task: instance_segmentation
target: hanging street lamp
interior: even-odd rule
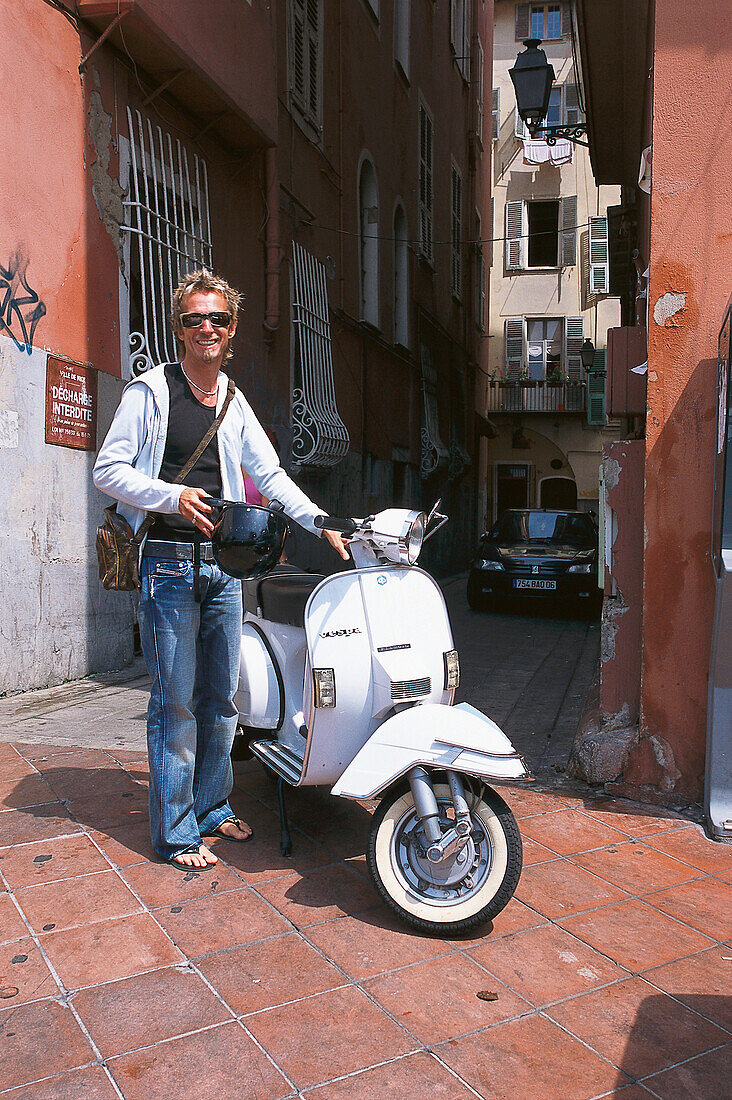
[[[540,49],[541,39],[531,38],[524,41],[525,50],[518,55],[514,67],[508,70],[515,90],[518,113],[528,129],[532,139],[545,140],[549,146],[555,146],[558,139],[564,139],[576,144],[588,146],[588,142],[579,140],[586,132],[585,124],[541,126],[548,112],[552,87],[555,79],[555,72],[544,51]]]

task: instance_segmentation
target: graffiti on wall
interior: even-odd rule
[[[8,335],[14,342],[19,350],[31,354],[35,330],[38,323],[46,314],[46,306],[37,293],[29,286],[26,275],[29,259],[24,249],[20,245],[15,253],[11,256],[6,267],[0,263],[0,334]]]

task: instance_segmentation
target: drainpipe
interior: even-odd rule
[[[276,160],[277,152],[276,147],[267,147],[264,156],[265,180],[265,198],[267,213],[265,228],[266,284],[264,326],[266,335],[265,339],[270,342],[278,328],[280,319],[279,296],[279,276],[281,257],[279,233],[279,185]]]

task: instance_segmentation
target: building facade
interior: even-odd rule
[[[574,57],[570,3],[535,4],[496,0],[492,105],[492,247],[487,374],[481,377],[483,405],[498,434],[483,443],[481,492],[486,526],[490,526],[506,507],[577,507],[598,514],[602,441],[616,433],[607,422],[604,398],[605,331],[619,320],[618,300],[608,295],[607,205],[617,200],[617,188],[596,187],[586,147],[560,139],[553,147],[544,140],[533,140],[518,114],[509,71],[528,38],[538,38],[556,74],[546,124],[559,125],[583,122],[583,104]],[[597,373],[585,374],[579,352],[586,337],[595,344]]]
[[[0,378],[0,441],[11,485],[0,526],[6,563],[1,618],[0,691],[23,690],[125,664],[136,645],[134,597],[101,590],[96,575],[94,532],[107,502],[91,487],[91,466],[126,379],[178,354],[167,324],[171,290],[181,273],[199,266],[213,267],[246,294],[231,371],[279,446],[284,465],[327,511],[359,515],[396,503],[419,508],[442,496],[452,531],[425,559],[437,571],[465,562],[474,536],[475,380],[485,319],[485,263],[479,228],[489,217],[489,181],[481,171],[487,152],[481,97],[491,58],[492,4],[474,0],[302,0],[203,3],[198,0],[79,0],[76,4],[26,0],[0,11],[0,58],[17,92],[16,109],[7,114],[0,180]],[[301,532],[289,552],[303,566],[335,567],[318,542]]]

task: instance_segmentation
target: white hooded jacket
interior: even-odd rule
[[[94,465],[93,478],[95,486],[118,502],[118,512],[127,519],[134,531],[139,528],[147,512],[177,513],[180,496],[184,486],[167,483],[159,479],[166,444],[169,410],[169,392],[162,364],[131,380],[124,389],[120,403]],[[281,467],[275,450],[242,393],[237,389],[218,430],[217,437],[223,498],[239,502],[245,499],[242,466],[246,469],[259,491],[268,498],[280,501],[288,515],[306,529],[318,535],[323,533],[313,525],[313,518],[323,513],[298,487]],[[227,393],[228,376],[221,372],[218,376],[217,414]]]

